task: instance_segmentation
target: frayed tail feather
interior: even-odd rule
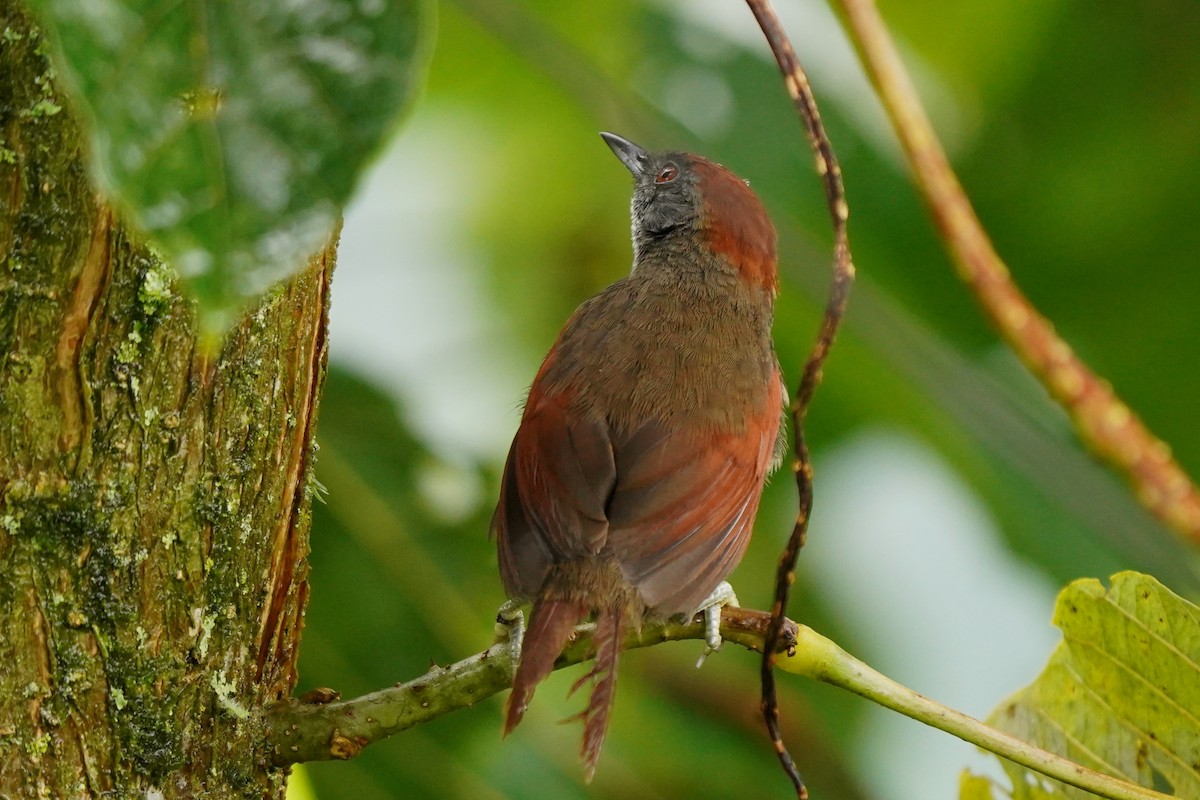
[[[510,733],[521,721],[537,686],[551,671],[567,640],[577,624],[587,616],[589,610],[581,604],[545,598],[535,603],[530,622],[525,633],[520,661],[508,702],[503,735]]]
[[[608,727],[614,698],[618,659],[622,644],[625,614],[622,608],[609,608],[600,612],[597,618],[594,639],[596,653],[593,668],[574,683],[571,689],[572,693],[590,679],[592,686],[587,707],[582,713],[570,719],[582,719],[584,723],[584,732],[580,755],[585,771],[585,779],[590,783],[595,771]]]

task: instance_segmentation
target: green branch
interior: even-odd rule
[[[368,745],[451,712],[474,705],[510,686],[515,663],[506,625],[497,624],[497,642],[485,650],[446,667],[435,666],[415,680],[349,700],[338,700],[336,693],[324,689],[274,706],[265,722],[271,761],[278,767],[309,761],[354,758]],[[807,627],[788,621],[776,663],[780,669],[838,686],[1055,779],[1114,800],[1168,800],[1168,796],[1095,771],[1038,748],[907,689],[854,658],[830,640]],[[729,607],[722,614],[721,633],[724,640],[760,653],[771,616],[766,612]],[[701,616],[685,622],[649,622],[626,636],[625,649],[645,647],[669,641],[706,638]],[[591,625],[579,627],[555,665],[557,670],[592,658]]]
[[[847,653],[829,639],[804,626],[800,626],[796,647],[787,654],[777,657],[777,665],[782,669],[840,687],[925,724],[939,729],[1049,777],[1113,800],[1169,800],[1169,796],[1090,769],[1001,732],[967,715],[933,701],[893,681]]]
[[[278,767],[308,761],[354,758],[368,745],[451,712],[471,706],[511,686],[514,668],[513,653],[506,626],[497,624],[497,642],[485,650],[446,667],[435,666],[415,680],[349,700],[339,701],[336,693],[326,689],[276,705],[267,715],[267,735],[271,761]],[[728,607],[722,612],[721,633],[724,640],[760,652],[771,616],[764,612]],[[678,640],[703,640],[706,634],[701,616],[686,622],[647,622],[626,635],[625,650]],[[555,664],[557,670],[592,658],[591,625],[580,626]],[[789,622],[783,637],[782,650],[795,644],[796,624]]]

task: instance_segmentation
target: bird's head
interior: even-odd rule
[[[728,262],[749,283],[775,293],[777,286],[776,257],[776,232],[763,206],[746,182],[722,166],[697,155],[680,152],[651,152],[618,135],[605,132],[600,135],[635,178],[635,189],[631,208],[636,269],[644,254],[655,252],[678,252],[698,247]]]

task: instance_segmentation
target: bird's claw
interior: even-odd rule
[[[705,600],[698,610],[704,614],[706,648],[697,662],[697,668],[701,667],[709,654],[719,651],[723,642],[720,632],[721,609],[727,606],[738,607],[739,603],[732,587],[728,582],[722,581]]]
[[[496,643],[507,641],[512,671],[514,676],[520,663],[525,631],[525,619],[519,602],[512,600],[508,600],[497,610],[496,621]]]

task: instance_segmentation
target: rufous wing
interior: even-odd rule
[[[608,523],[605,507],[617,477],[607,426],[603,420],[574,408],[567,393],[532,395],[506,462],[500,501],[491,528],[497,538],[502,580],[510,596],[528,599],[539,593],[551,564],[582,558],[598,553],[607,541]]]
[[[651,418],[624,432],[570,403],[568,394],[542,395],[527,410],[510,452],[492,530],[498,538],[502,579],[511,597],[535,598],[553,564],[607,552],[618,562],[628,582],[638,589],[646,606],[663,615],[692,612],[738,563],[748,542],[765,479],[773,459],[782,405],[782,386],[775,372],[760,408],[751,409],[741,430],[720,433],[686,420]]]
[[[738,563],[748,543],[765,480],[773,461],[781,414],[782,386],[776,372],[762,407],[749,414],[743,430],[721,434],[677,424],[668,429],[662,421],[650,420],[614,447],[618,480],[607,506],[609,547],[620,562],[626,579],[638,589],[647,607],[662,615],[693,612]]]

